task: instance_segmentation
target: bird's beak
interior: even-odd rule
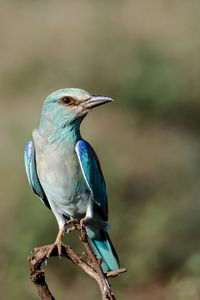
[[[91,109],[95,107],[99,106],[108,102],[112,102],[115,100],[111,98],[106,96],[98,95],[92,95],[91,98],[90,98],[84,102],[84,107],[87,109]]]

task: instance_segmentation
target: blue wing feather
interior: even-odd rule
[[[83,174],[89,189],[91,192],[93,199],[93,200],[97,205],[99,208],[102,214],[104,219],[107,220],[108,215],[107,200],[107,193],[105,183],[103,176],[98,158],[92,147],[91,147],[89,143],[84,140],[79,140],[76,145],[76,150],[81,167]]]
[[[93,149],[90,144],[83,140],[79,140],[76,146],[76,150],[82,171],[88,187],[91,192],[93,200],[101,213],[101,215],[105,221],[108,216],[107,199],[107,195],[106,188],[104,180],[99,161]],[[98,236],[94,237],[93,234],[95,235],[95,230],[91,236],[92,226],[90,226],[90,230],[88,232],[88,227],[86,227],[89,241],[95,252],[98,258],[103,258],[102,268],[104,273],[114,270],[119,268],[119,263],[117,255],[106,231],[99,228]]]
[[[24,156],[26,173],[28,178],[29,183],[31,187],[35,194],[37,194],[43,203],[50,209],[51,209],[49,203],[42,187],[39,180],[37,173],[35,157],[35,152],[34,145],[33,141],[30,141],[26,144]]]

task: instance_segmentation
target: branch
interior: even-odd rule
[[[62,256],[69,259],[97,282],[102,296],[102,300],[114,300],[116,299],[114,295],[108,282],[107,278],[116,276],[127,271],[125,268],[123,268],[113,271],[104,274],[101,267],[102,259],[97,259],[95,254],[88,241],[88,240],[84,223],[82,224],[76,220],[71,220],[67,223],[69,224],[73,223],[73,226],[71,228],[67,229],[67,233],[76,230],[80,231],[80,238],[87,252],[86,254],[80,255],[75,252],[69,245],[62,244]],[[30,277],[31,281],[35,284],[38,291],[40,297],[44,300],[56,300],[51,293],[45,280],[45,274],[43,270],[41,270],[41,266],[44,261],[46,264],[46,258],[49,248],[53,245],[48,245],[33,249],[34,255],[28,256],[30,271]],[[58,256],[57,246],[55,247],[50,256]]]

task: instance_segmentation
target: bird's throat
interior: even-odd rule
[[[80,125],[81,121],[76,120],[76,122],[67,123],[57,124],[52,123],[39,129],[40,135],[44,137],[48,144],[52,144],[54,143],[58,144],[63,143],[69,143],[73,144],[77,142],[81,137],[80,130]]]

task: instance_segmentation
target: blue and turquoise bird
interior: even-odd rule
[[[102,268],[105,273],[119,268],[118,258],[110,240],[107,232],[109,228],[108,218],[107,195],[105,183],[98,158],[90,144],[81,137],[80,130],[80,124],[89,111],[95,107],[114,100],[112,98],[99,95],[93,95],[81,89],[71,88],[58,90],[49,95],[44,102],[39,129],[33,129],[33,141],[28,142],[25,149],[25,166],[28,179],[30,185],[33,190],[47,207],[52,210],[57,220],[59,227],[59,233],[47,256],[49,257],[54,247],[57,247],[59,255],[61,255],[61,239],[65,229],[66,220],[77,219],[85,222],[87,234],[91,245],[96,253],[97,257],[103,259]]]

